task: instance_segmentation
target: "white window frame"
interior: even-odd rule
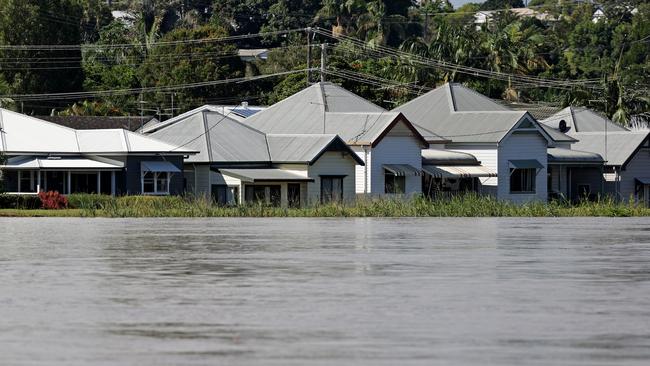
[[[170,195],[170,185],[171,177],[172,173],[168,172],[153,172],[141,171],[141,189],[142,195]],[[144,181],[144,177],[146,173],[152,173],[153,177],[154,191],[152,192],[145,192],[144,185],[145,187]],[[166,190],[159,191],[158,186],[159,174],[166,174]]]

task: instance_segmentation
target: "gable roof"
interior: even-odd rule
[[[616,131],[612,132],[579,132],[572,135],[579,140],[572,145],[574,149],[600,154],[606,161],[606,166],[620,166],[624,168],[637,151],[643,142],[650,136],[650,132],[646,131]]]
[[[161,153],[174,154],[191,154],[195,151],[173,145],[145,136],[121,129],[77,130],[4,109],[0,109],[0,151],[11,153],[30,153],[95,154]]]
[[[434,131],[439,135],[454,142],[465,143],[496,143],[500,141],[525,117],[537,124],[533,117],[525,111],[513,111],[485,96],[473,90],[456,83],[447,83],[392,110],[404,113],[424,137]],[[545,135],[553,139],[549,133]]]
[[[426,141],[407,119],[401,116],[399,112],[389,112],[382,108],[343,88],[331,83],[317,83],[291,96],[248,118],[243,122],[266,133],[337,134],[350,145],[376,144],[383,136],[385,130],[393,126],[400,121],[407,125],[425,145]]]
[[[79,130],[100,129],[123,129],[131,131],[135,131],[140,128],[143,124],[149,124],[158,123],[159,121],[152,116],[143,116],[145,117],[135,116],[38,116],[37,118],[63,126]]]
[[[541,121],[541,123],[559,131],[560,121],[565,120],[568,129],[567,134],[571,135],[575,133],[584,132],[594,132],[605,131],[606,128],[608,132],[617,131],[630,131],[624,127],[613,122],[607,118],[590,109],[583,107],[576,107],[570,106],[560,111],[548,118]]]
[[[189,163],[204,163],[234,161],[243,162],[269,162],[269,155],[266,144],[266,138],[264,134],[218,113],[203,111],[203,112],[191,114],[166,127],[151,133],[150,136],[175,144],[182,144],[192,149],[199,151],[199,153],[185,160]]]
[[[349,152],[358,163],[363,164],[359,157],[336,135],[330,134],[266,134],[220,113],[203,111],[189,116],[150,135],[171,143],[183,144],[200,152],[196,155],[188,157],[185,162],[192,163],[313,163],[326,150],[331,146],[335,145],[344,150]]]

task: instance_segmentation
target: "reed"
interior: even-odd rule
[[[638,204],[626,202],[617,202],[609,198],[604,198],[594,202],[585,201],[574,204],[561,201],[527,203],[522,205],[497,200],[491,197],[470,194],[446,199],[432,200],[417,196],[410,199],[396,198],[364,198],[345,204],[334,204],[317,205],[301,208],[283,208],[260,205],[245,205],[226,207],[216,205],[209,199],[201,197],[188,197],[170,196],[166,197],[136,196],[114,197],[95,195],[69,195],[70,208],[78,208],[81,216],[100,217],[543,217],[588,216],[622,217],[635,216],[650,216],[650,209]]]

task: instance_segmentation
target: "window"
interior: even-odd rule
[[[143,176],[143,193],[155,193],[155,173],[153,172],[145,172]]]
[[[232,205],[237,204],[238,200],[239,192],[239,188],[235,186],[220,185],[212,185],[212,195],[213,199],[217,204],[222,205]]]
[[[535,180],[536,182],[536,169],[532,168],[526,169],[522,169],[510,168],[510,193],[535,193],[536,189]]]
[[[151,194],[162,195],[169,194],[169,189],[170,173],[166,172],[155,172],[145,171],[142,175],[142,194]]]
[[[385,171],[385,194],[405,194],[405,176],[397,176],[391,172]]]
[[[341,202],[343,199],[343,176],[321,176],[321,203],[337,202]]]
[[[19,192],[33,192],[35,191],[34,182],[34,172],[32,171],[18,171],[18,174],[20,178],[19,186],[20,188]]]
[[[279,185],[247,185],[245,188],[245,203],[264,204],[269,204],[273,206],[280,206],[281,202],[281,191]]]

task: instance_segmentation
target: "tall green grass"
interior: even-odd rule
[[[82,216],[115,217],[541,217],[586,216],[624,217],[629,216],[650,216],[650,209],[633,203],[620,203],[608,198],[593,202],[584,201],[577,204],[555,201],[548,203],[536,202],[520,205],[488,197],[469,194],[448,199],[430,200],[418,196],[408,200],[387,198],[367,199],[359,199],[352,203],[317,205],[298,209],[282,208],[259,205],[245,205],[230,207],[218,206],[208,199],[202,198],[170,196],[165,197],[137,196],[114,197],[97,195],[69,195],[70,208],[79,208]]]

